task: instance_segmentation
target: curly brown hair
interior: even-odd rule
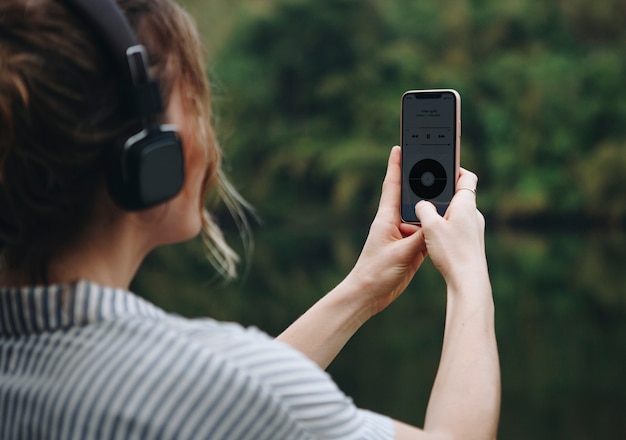
[[[53,0],[3,0],[0,4],[0,250],[5,267],[16,271],[34,283],[46,282],[47,267],[52,256],[78,240],[92,218],[105,182],[105,152],[133,128],[125,117],[116,72],[92,31],[61,2]],[[139,40],[147,49],[151,70],[161,89],[165,107],[174,88],[184,91],[183,101],[207,124],[204,130],[197,130],[212,156],[207,172],[206,189],[216,187],[231,206],[241,201],[220,172],[221,154],[211,126],[210,87],[205,72],[200,40],[193,20],[181,7],[169,0],[117,0]],[[209,251],[222,273],[233,275],[237,257],[224,241],[220,231],[206,210],[204,209],[204,234],[210,245]]]

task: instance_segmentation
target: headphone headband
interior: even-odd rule
[[[120,143],[119,151],[110,151],[107,178],[111,196],[122,208],[130,210],[145,209],[164,202],[175,196],[181,189],[184,179],[184,162],[181,141],[175,128],[171,126],[163,126],[158,123],[158,116],[163,113],[162,97],[157,82],[150,77],[148,59],[145,47],[139,43],[125,15],[115,0],[62,0],[91,26],[118,69],[121,78],[127,87],[120,88],[123,95],[124,111],[130,110],[130,119],[138,118],[143,124],[143,130]]]
[[[134,79],[130,71],[127,54],[127,50],[140,45],[124,14],[115,1],[111,0],[62,0],[84,19],[94,28],[94,34],[98,36],[113,58],[114,61],[121,71],[126,77],[128,82],[132,83]]]
[[[114,0],[63,0],[70,7],[90,25],[115,64],[127,88],[124,92],[130,106],[129,115],[146,120],[162,113],[163,109],[162,99],[158,86],[150,77],[148,59],[145,47],[139,43],[123,12]]]

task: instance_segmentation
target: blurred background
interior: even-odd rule
[[[275,336],[345,276],[355,262],[376,209],[389,149],[399,142],[399,98],[406,89],[456,88],[462,96],[462,165],[479,174],[478,205],[487,218],[487,248],[495,300],[503,385],[500,439],[626,439],[626,34],[626,2],[622,0],[471,0],[183,0],[198,23],[208,54],[207,71],[214,88],[215,123],[224,152],[226,170],[237,188],[254,205],[262,222],[254,225],[255,247],[238,280],[228,285],[219,280],[207,262],[200,241],[164,248],[150,255],[132,288],[169,311],[191,317],[206,316],[256,326]],[[445,285],[428,261],[400,300],[365,325],[327,370],[357,405],[421,426],[440,352],[445,308]],[[215,211],[231,243],[241,250],[237,229],[222,208]]]

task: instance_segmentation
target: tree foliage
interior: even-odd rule
[[[626,8],[621,0],[540,2],[529,0],[503,2],[496,0],[435,2],[404,0],[385,2],[373,0],[304,0],[278,2],[268,14],[249,16],[242,21],[214,63],[219,93],[218,106],[227,159],[238,184],[266,216],[292,221],[306,215],[309,219],[369,217],[376,203],[389,147],[399,141],[399,99],[403,91],[416,88],[455,87],[462,94],[462,164],[476,171],[481,178],[480,199],[483,210],[502,220],[531,217],[572,216],[623,222],[626,202],[616,187],[625,185],[620,166],[626,156],[626,101],[623,95],[626,82]]]
[[[379,196],[389,146],[398,143],[400,96],[407,88],[455,87],[463,96],[462,164],[480,174],[479,204],[484,213],[503,222],[525,219],[582,219],[615,226],[611,232],[530,233],[507,228],[487,230],[487,250],[497,312],[497,329],[503,377],[503,402],[500,433],[502,438],[622,438],[626,332],[623,261],[626,238],[621,228],[626,218],[626,98],[626,3],[622,0],[587,1],[583,0],[390,0],[185,0],[197,13],[211,37],[212,71],[218,127],[229,173],[242,193],[256,206],[267,225],[257,235],[255,255],[241,281],[224,286],[213,280],[199,242],[161,249],[149,257],[132,288],[168,310],[191,316],[208,316],[255,326],[276,335],[349,271],[357,257]],[[421,426],[440,351],[445,304],[443,280],[427,262],[405,294],[387,311],[371,320],[356,334],[328,371],[357,404]]]

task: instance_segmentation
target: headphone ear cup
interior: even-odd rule
[[[150,131],[145,130],[131,137],[122,148],[111,154],[107,176],[110,193],[115,202],[122,208],[126,210],[141,210],[149,208],[169,200],[178,194],[184,184],[184,160],[182,143],[176,130],[164,127]]]

